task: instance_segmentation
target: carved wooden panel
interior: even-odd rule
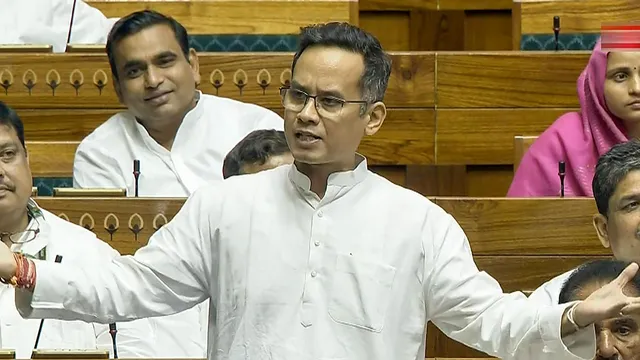
[[[92,109],[121,108],[114,91],[106,55],[98,54],[0,54],[0,100],[16,108],[47,108],[51,109],[74,108]],[[203,92],[257,104],[271,108],[281,107],[278,87],[288,84],[291,76],[290,67],[293,55],[289,53],[247,54],[243,53],[202,53],[199,57],[202,80],[199,87]],[[434,103],[434,53],[392,54],[393,70],[385,100],[388,107],[433,107]]]
[[[532,199],[497,198],[450,198],[436,197],[431,199],[454,217],[466,233],[475,256],[607,256],[610,252],[600,245],[590,220],[596,211],[595,202],[589,198],[554,198]],[[63,214],[73,223],[87,225],[102,239],[107,241],[122,252],[132,251],[144,244],[159,225],[172,218],[183,204],[183,199],[115,198],[41,198],[36,199],[42,207],[58,215]],[[135,234],[135,224],[140,226]],[[119,230],[112,233],[111,228]]]
[[[163,199],[119,198],[43,198],[36,198],[36,202],[43,208],[64,219],[93,231],[98,237],[123,254],[132,254],[139,248],[147,243],[151,235],[158,229],[172,219],[184,203],[185,199]]]

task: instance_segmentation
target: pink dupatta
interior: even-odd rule
[[[566,165],[565,188],[565,196],[593,196],[591,183],[598,158],[616,144],[627,141],[626,130],[621,120],[609,112],[604,97],[604,86],[607,62],[607,52],[602,52],[599,40],[595,46],[587,66],[577,80],[577,90],[581,108],[581,112],[573,112],[565,114],[559,118],[546,130],[537,139],[524,156],[514,178],[507,195],[509,197],[529,197],[560,196],[560,180],[558,174],[558,163],[563,160]]]

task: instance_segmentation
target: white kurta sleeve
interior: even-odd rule
[[[471,347],[503,359],[531,360],[592,359],[595,355],[595,333],[592,326],[580,331],[568,341],[563,341],[560,336],[561,318],[565,308],[570,304],[558,305],[550,305],[529,301],[523,293],[504,294],[498,282],[486,273],[478,270],[474,262],[468,240],[461,228],[449,214],[432,212],[423,232],[423,247],[425,255],[424,289],[428,318],[448,336]]]
[[[564,283],[570,276],[573,271],[569,271],[554,278],[546,282],[535,290],[529,297],[529,299],[539,303],[548,305],[555,304],[559,304],[559,297],[562,287]]]
[[[257,122],[255,129],[267,129],[284,130],[284,120],[276,113],[270,110],[265,109],[261,118]]]
[[[36,262],[37,279],[34,292],[16,291],[16,305],[23,318],[55,318],[63,320],[80,320],[88,322],[105,323],[172,314],[186,310],[207,299],[212,294],[209,289],[216,289],[212,263],[217,263],[217,231],[210,228],[218,223],[221,200],[214,188],[208,187],[197,191],[187,201],[175,218],[152,236],[148,245],[138,250],[134,256],[119,256],[104,265],[91,267],[81,267],[71,263]]]
[[[127,188],[126,182],[121,172],[115,159],[106,155],[99,149],[93,146],[86,144],[85,140],[79,145],[74,157],[73,172],[73,187],[86,189],[93,188]]]

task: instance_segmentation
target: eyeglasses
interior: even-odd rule
[[[0,239],[4,240],[8,238],[11,243],[16,244],[22,244],[27,243],[34,240],[40,232],[40,227],[38,221],[34,218],[36,222],[36,228],[14,233],[0,232]]]
[[[345,104],[355,103],[358,104],[368,104],[368,102],[360,100],[354,101],[350,100],[346,100],[331,96],[319,95],[312,96],[300,90],[294,89],[287,87],[280,87],[280,93],[283,105],[286,110],[298,112],[302,111],[310,98],[314,99],[314,103],[316,110],[321,117],[330,117],[334,118],[340,116],[340,115]]]

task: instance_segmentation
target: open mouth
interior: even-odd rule
[[[297,140],[301,141],[302,142],[312,142],[321,140],[321,138],[320,137],[308,132],[296,132],[295,135]]]

